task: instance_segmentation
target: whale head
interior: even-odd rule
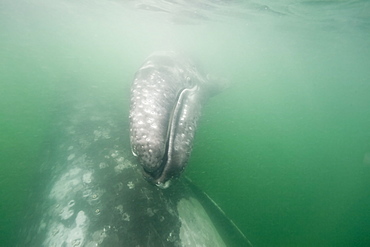
[[[157,52],[148,57],[136,74],[131,89],[130,124],[130,137],[132,153],[137,156],[143,168],[143,176],[160,187],[167,188],[172,177],[178,177],[183,172],[190,156],[194,136],[202,105],[208,97],[212,87],[206,77],[202,75],[190,60],[175,52]]]

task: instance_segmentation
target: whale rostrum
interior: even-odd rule
[[[175,52],[169,51],[164,51],[155,53],[148,57],[136,74],[131,89],[130,126],[130,137],[132,153],[137,156],[143,168],[145,177],[160,187],[168,187],[170,179],[179,176],[187,164],[191,151],[198,120],[200,116],[202,106],[210,95],[222,87],[221,83],[208,80],[188,58]]]

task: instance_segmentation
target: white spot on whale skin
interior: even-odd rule
[[[121,163],[125,160],[124,159],[123,157],[119,157],[115,160],[119,163]]]
[[[66,220],[70,218],[74,213],[74,211],[69,208],[71,207],[67,206],[65,207],[61,210],[60,214],[59,214],[62,220]]]
[[[87,217],[83,211],[79,211],[76,216],[74,224],[70,227],[59,223],[57,224],[52,224],[49,229],[45,240],[42,246],[69,246],[73,247],[84,246],[84,242],[86,237],[86,233],[88,228],[89,221]],[[71,205],[71,203],[68,204]]]
[[[123,212],[123,205],[119,205],[115,208],[122,214]]]
[[[121,173],[124,169],[125,168],[123,164],[118,164],[118,165],[114,167],[115,172],[117,173]]]
[[[90,197],[92,194],[92,190],[91,189],[87,189],[83,191],[82,196],[82,197],[87,198],[85,197]]]
[[[55,223],[50,226],[50,227],[46,238],[43,244],[43,246],[60,246],[65,240],[66,234],[67,234],[69,229],[64,227],[63,224],[55,224]]]
[[[92,173],[90,172],[83,174],[83,182],[87,184],[91,183],[92,179]]]
[[[175,233],[174,235],[173,231],[171,231],[168,236],[167,239],[167,241],[172,242],[174,242],[176,240]]]
[[[125,221],[130,221],[130,217],[127,213],[123,213],[122,215],[122,219]]]
[[[121,163],[118,163],[118,165],[114,167],[115,172],[117,173],[121,173],[124,169],[132,167],[134,167],[137,165],[132,164],[128,161],[127,160]]]
[[[114,158],[115,158],[119,155],[117,150],[113,150],[111,154],[111,157]]]
[[[99,164],[99,168],[102,169],[108,167],[108,165],[107,164],[102,162],[102,163]]]
[[[133,182],[131,181],[127,183],[127,185],[129,189],[133,189],[135,186]]]
[[[74,168],[72,169],[71,169],[60,178],[55,184],[52,189],[50,193],[50,197],[58,201],[61,201],[74,191],[78,190],[81,182],[81,174],[82,170],[78,168]]]
[[[115,207],[119,212],[122,216],[122,219],[125,221],[130,221],[130,215],[125,212],[124,211],[123,205],[117,205],[119,206]]]
[[[73,159],[74,159],[75,155],[76,154],[72,154],[68,156],[67,160],[69,161]]]
[[[88,225],[88,219],[84,211],[79,211],[77,214],[75,221],[76,226],[72,229],[70,231],[66,242],[70,245],[67,246],[72,246],[76,247],[79,246],[83,246],[84,241],[86,236],[86,232]]]
[[[147,208],[147,213],[149,216],[150,217],[154,216],[157,212],[158,210],[157,209]]]
[[[100,244],[102,244],[104,240],[107,236],[106,232],[108,227],[109,230],[112,227],[108,226],[106,228],[105,226],[103,230],[98,230],[93,233],[92,238],[94,240],[86,244],[86,247],[93,247],[100,246]]]
[[[70,209],[75,205],[75,201],[74,200],[70,200],[72,201],[69,201],[67,205],[63,208],[60,210],[59,215],[62,220],[66,220],[70,218],[74,214],[74,210]],[[58,205],[56,208],[57,208],[60,206]]]
[[[106,128],[103,128],[99,127],[98,130],[94,130],[93,135],[94,133],[94,141],[96,141],[100,139],[110,139],[110,130]]]
[[[69,201],[68,205],[69,207],[73,207],[75,205],[75,201],[74,200],[70,200],[72,201]]]
[[[88,219],[85,213],[83,212],[85,211],[79,211],[77,215],[75,220],[76,224],[76,226],[81,227],[86,227],[88,222],[87,221]]]

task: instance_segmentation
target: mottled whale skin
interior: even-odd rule
[[[184,169],[188,161],[191,152],[193,140],[202,106],[215,89],[219,87],[219,83],[209,81],[188,58],[181,54],[171,51],[159,51],[149,56],[136,74],[131,90],[130,125],[130,139],[133,154],[138,157],[139,161],[143,167],[144,173],[148,179],[161,187],[168,187],[169,182],[172,177],[178,177]]]
[[[228,218],[211,210],[210,200],[200,195],[182,178],[164,191],[143,178],[140,165],[131,152],[129,140],[129,125],[127,117],[122,112],[122,101],[101,96],[98,90],[88,93],[83,89],[67,95],[57,114],[61,117],[56,120],[54,133],[44,155],[45,159],[41,177],[37,180],[41,188],[34,189],[29,206],[29,213],[24,219],[24,226],[20,234],[20,243],[16,246],[55,247],[82,247],[103,246],[107,247],[160,246],[176,247],[185,246],[248,246],[249,243],[242,234],[228,225]],[[233,234],[238,237],[237,243],[233,238],[229,243],[227,237]],[[226,228],[225,235],[221,229]],[[214,219],[220,219],[220,224]]]

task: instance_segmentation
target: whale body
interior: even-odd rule
[[[209,96],[220,87],[220,83],[208,80],[206,76],[201,73],[191,60],[176,52],[170,51],[159,51],[149,56],[136,74],[131,91],[130,124],[130,138],[132,151],[143,167],[144,174],[146,178],[161,187],[168,187],[170,179],[180,175],[188,162],[196,129],[202,106]]]
[[[94,91],[71,90],[58,111],[60,117],[55,121],[53,135],[44,155],[45,159],[40,177],[40,187],[34,189],[29,206],[29,213],[25,218],[25,222],[20,234],[18,246],[35,246],[80,247],[105,246],[109,247],[156,246],[250,246],[249,242],[239,230],[215,207],[211,201],[182,178],[165,190],[159,188],[143,178],[141,165],[131,153],[129,138],[129,122],[122,112],[122,105]]]

